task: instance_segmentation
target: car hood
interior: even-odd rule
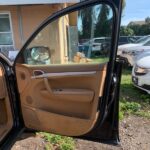
[[[141,46],[141,44],[134,43],[132,44],[124,44],[119,46],[118,49],[122,50],[120,49],[126,49],[138,46]]]
[[[142,68],[150,69],[150,55],[146,56],[141,58],[142,59],[137,60],[136,64],[138,64],[136,65]]]
[[[134,46],[126,49],[124,49],[122,50],[127,52],[130,51],[128,52],[133,51],[144,51],[142,52],[146,51],[144,52],[149,51],[150,51],[150,46]]]

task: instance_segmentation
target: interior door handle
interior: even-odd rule
[[[47,90],[50,94],[53,94],[53,92],[47,78],[45,77],[43,78],[45,86]],[[39,76],[42,76],[46,73],[44,71],[40,70],[34,70],[33,73],[33,75],[35,78]]]
[[[44,75],[45,72],[41,70],[35,70],[34,69],[33,74],[34,77]]]
[[[50,94],[54,94],[53,93],[52,89],[49,83],[47,78],[43,78],[45,86],[47,90]]]

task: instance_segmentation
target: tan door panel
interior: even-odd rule
[[[4,99],[6,96],[7,90],[6,92],[5,80],[2,69],[0,66],[0,99]]]
[[[97,106],[99,98],[102,94],[103,88],[106,72],[106,64],[102,64],[100,65],[96,64],[70,65],[53,65],[33,66],[20,64],[16,64],[16,71],[18,86],[20,94],[22,109],[25,125],[29,128],[61,134],[72,136],[77,136],[82,135],[88,132],[93,126],[96,120],[98,114],[97,110]],[[37,74],[33,73],[38,70]]]
[[[57,99],[66,101],[70,102],[68,101],[81,102],[91,102],[93,99],[94,95],[94,91],[82,89],[55,89],[57,90],[53,90],[53,94],[50,93],[46,90],[44,90],[40,91],[42,96],[45,98],[46,97],[53,99],[54,99],[58,100]]]

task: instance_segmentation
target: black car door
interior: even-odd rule
[[[0,82],[3,92],[0,96],[0,101],[2,109],[2,114],[5,114],[1,121],[2,125],[0,141],[1,141],[1,148],[6,149],[24,129],[31,129],[37,131],[42,131],[86,139],[94,141],[117,144],[119,142],[118,117],[119,90],[121,70],[121,64],[116,59],[116,54],[121,12],[121,0],[91,0],[81,2],[66,8],[54,14],[45,20],[31,36],[27,41],[20,51],[12,66],[2,57],[0,66],[1,71]],[[108,51],[94,54],[91,49],[91,44],[90,41],[83,51],[80,51],[78,46],[81,41],[86,39],[91,40],[95,37],[108,37],[110,40],[110,47]]]

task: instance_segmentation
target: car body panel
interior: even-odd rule
[[[135,86],[145,91],[150,94],[150,53],[143,53],[142,55],[137,58],[139,58],[136,62],[136,63],[133,68],[132,71],[132,80]],[[137,74],[136,72],[137,68],[141,68],[145,70],[145,73]]]
[[[138,41],[135,43],[133,43],[121,45],[118,48],[118,50],[117,55],[125,59],[126,59],[130,66],[133,66],[135,63],[136,57],[140,54],[142,53],[150,50],[149,41],[150,41],[150,37],[149,35],[145,37],[140,38],[142,39],[136,40]],[[139,41],[139,44],[138,42]]]

